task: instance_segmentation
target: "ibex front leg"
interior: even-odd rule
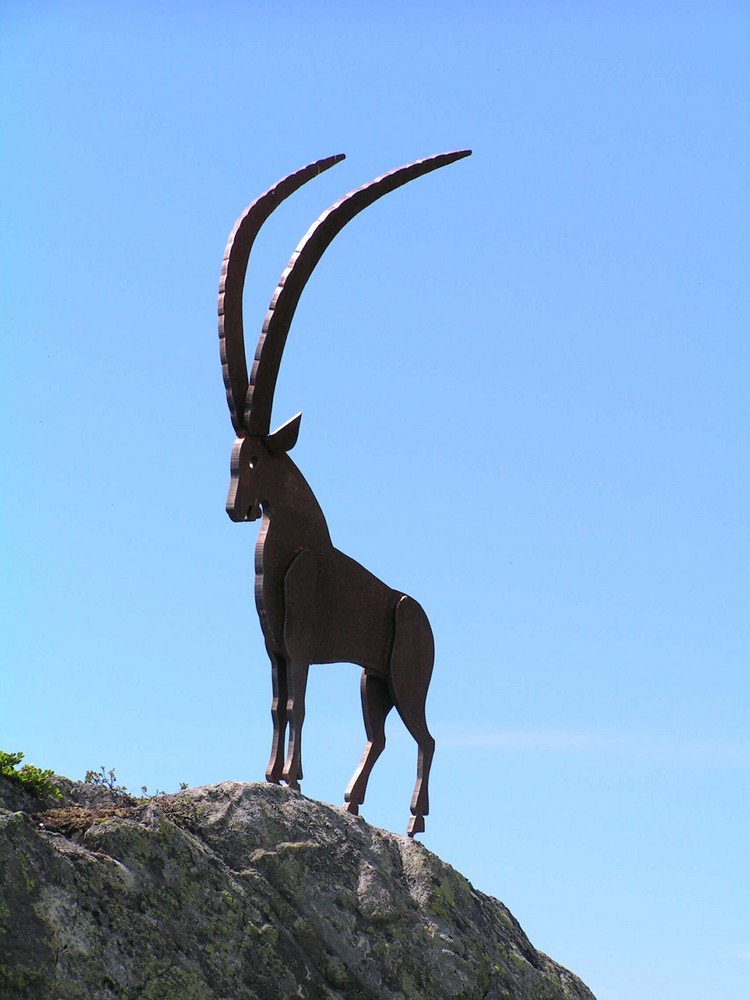
[[[287,654],[287,681],[288,685],[286,714],[289,725],[289,741],[287,757],[281,777],[294,789],[299,789],[299,781],[303,778],[301,751],[302,730],[305,716],[305,699],[311,647],[315,628],[315,590],[317,574],[315,559],[309,551],[303,550],[295,556],[284,578],[285,615],[284,642]]]
[[[266,774],[266,780],[272,783],[280,784],[284,765],[287,721],[288,686],[287,675],[287,664],[283,658],[269,651],[272,667],[272,679],[273,697],[272,704],[273,736],[271,752]]]
[[[287,758],[282,773],[283,780],[293,789],[299,790],[299,781],[303,778],[301,751],[301,741],[305,712],[305,697],[309,664],[292,662],[289,666],[289,697],[287,703],[287,715],[289,722],[289,741]]]

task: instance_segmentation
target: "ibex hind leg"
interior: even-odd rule
[[[406,727],[418,744],[417,778],[411,804],[412,817],[407,828],[409,836],[425,831],[424,817],[429,812],[429,775],[435,747],[435,742],[428,729],[425,714],[426,697],[431,677],[434,659],[434,640],[429,622],[421,606],[410,597],[403,596],[396,607],[394,640],[390,664],[390,683],[395,705]]]
[[[351,780],[345,794],[345,810],[357,816],[360,806],[364,802],[368,780],[375,763],[385,747],[385,720],[394,703],[387,681],[375,676],[369,676],[363,671],[360,687],[364,722],[368,741],[358,767]]]
[[[271,753],[265,775],[268,782],[279,784],[281,779],[285,756],[285,742],[287,723],[287,704],[288,696],[287,665],[284,659],[270,653],[272,668],[272,706],[271,711],[273,723],[273,733]]]

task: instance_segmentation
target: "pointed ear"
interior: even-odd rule
[[[266,438],[266,444],[269,450],[274,454],[284,453],[290,451],[297,442],[302,414],[298,413]]]

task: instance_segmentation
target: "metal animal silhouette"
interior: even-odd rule
[[[273,739],[266,780],[298,789],[302,774],[301,743],[308,669],[312,663],[351,662],[362,666],[361,699],[368,744],[345,793],[346,810],[357,815],[373,765],[385,747],[385,719],[394,705],[418,746],[418,767],[407,834],[421,833],[428,810],[428,780],[435,744],[426,724],[425,703],[434,661],[433,635],[427,617],[415,599],[389,587],[333,545],[323,512],[306,480],[287,454],[298,440],[301,413],[270,433],[271,411],[280,362],[295,309],[308,278],[333,238],[352,218],[383,195],[420,176],[470,154],[468,150],[431,156],[383,175],[342,198],[318,219],[296,248],[272,298],[259,339],[249,378],[245,353],[242,314],[242,293],[250,253],[259,229],[276,207],[302,185],[344,158],[343,154],[317,161],[288,176],[255,200],[237,221],[226,246],[219,292],[219,329],[224,380],[231,417],[237,436],[231,454],[231,479],[226,508],[233,522],[263,519],[255,551],[255,596],[261,627],[273,671]]]

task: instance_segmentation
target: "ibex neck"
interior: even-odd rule
[[[296,465],[289,457],[285,456],[282,475],[273,496],[263,503],[263,512],[270,522],[275,535],[283,526],[283,534],[294,544],[312,544],[314,540],[330,544],[330,536],[324,515],[309,485]]]

